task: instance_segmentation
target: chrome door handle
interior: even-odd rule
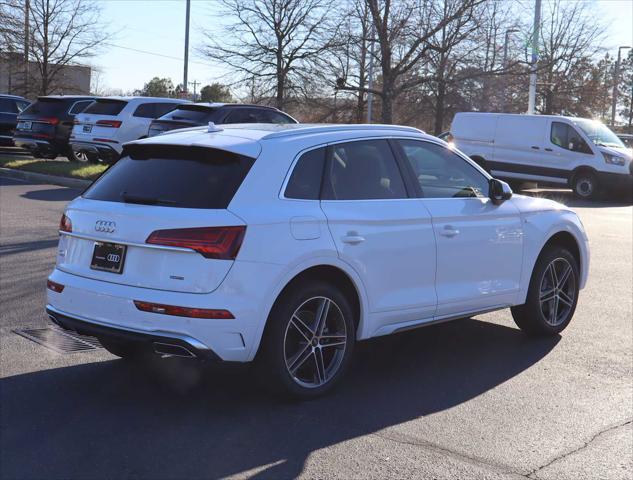
[[[442,230],[440,230],[439,234],[446,237],[451,238],[459,234],[459,230],[450,225],[446,225]]]
[[[365,241],[365,237],[358,235],[358,233],[354,231],[350,231],[346,235],[341,238],[343,242],[348,244],[353,245],[359,244]]]

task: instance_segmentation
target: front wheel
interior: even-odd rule
[[[331,389],[340,379],[348,368],[355,342],[355,330],[354,313],[349,301],[343,293],[330,284],[321,282],[311,282],[296,285],[282,295],[270,313],[258,364],[262,376],[273,389],[297,398],[309,399],[323,394]]]
[[[591,172],[580,172],[574,176],[572,188],[576,196],[583,199],[594,199],[598,196],[599,190],[599,184],[596,175]]]
[[[579,290],[579,270],[577,261],[571,253],[565,247],[553,246],[542,252],[534,268],[525,304],[518,306],[512,307],[511,311],[516,324],[525,332],[530,335],[539,336],[556,335],[566,328],[573,316],[577,305]]]

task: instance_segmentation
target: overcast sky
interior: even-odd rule
[[[110,41],[92,60],[92,64],[101,71],[98,80],[101,88],[105,87],[127,91],[142,87],[144,83],[155,76],[171,78],[175,84],[182,83],[183,71],[185,0],[100,0],[103,10],[103,19],[115,33]],[[217,11],[217,2],[213,0],[193,0],[191,10],[189,81],[197,81],[204,85],[216,80],[222,81],[223,68],[206,61],[195,51],[204,41],[203,30],[220,33],[219,18],[214,16]],[[596,12],[604,17],[604,23],[608,26],[606,46],[616,54],[618,45],[633,45],[633,0],[585,0],[594,3]],[[532,0],[522,0],[521,4],[531,5]]]

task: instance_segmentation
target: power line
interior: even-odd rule
[[[109,42],[104,42],[104,44],[113,47],[131,51],[143,54],[155,56],[169,59],[181,62],[185,61],[180,57],[172,56],[150,51],[119,45]],[[194,61],[190,60],[189,63],[194,63],[205,66],[209,67],[210,65],[206,63]]]

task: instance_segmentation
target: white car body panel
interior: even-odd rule
[[[338,142],[380,138],[414,138],[447,145],[414,129],[384,126],[235,125],[209,134],[204,127],[141,140],[140,144],[170,144],[203,146],[258,157],[226,210],[203,210],[103,202],[80,197],[69,204],[66,213],[74,225],[72,235],[61,234],[58,263],[49,279],[65,286],[62,294],[47,290],[49,310],[88,322],[136,331],[184,336],[210,349],[224,360],[247,362],[255,358],[269,313],[278,296],[293,278],[312,267],[329,266],[342,271],[356,288],[360,312],[357,339],[365,339],[440,320],[524,303],[534,262],[544,245],[555,233],[568,232],[577,241],[581,259],[581,288],[586,284],[589,259],[587,238],[575,213],[553,201],[517,196],[497,206],[488,199],[471,198],[338,201],[285,199],[283,190],[297,158],[306,150]],[[204,259],[195,252],[178,249],[152,249],[143,245],[149,233],[159,229],[217,225],[247,225],[247,231],[238,256],[234,261]],[[98,239],[130,244],[123,276],[88,269],[91,245]],[[139,311],[133,300],[198,308],[229,310],[236,318],[229,320],[187,318]],[[94,222],[101,219],[121,223],[115,238],[94,232]],[[440,234],[448,224],[460,232],[450,238]],[[342,240],[353,231],[365,241],[346,243]],[[169,275],[180,276],[186,280],[173,281]]]

